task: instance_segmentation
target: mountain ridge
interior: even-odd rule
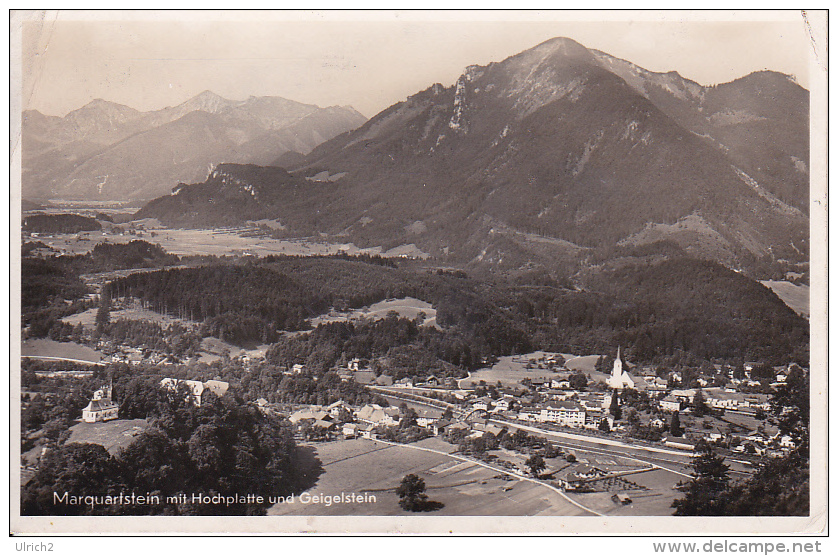
[[[357,243],[415,243],[434,255],[465,261],[522,262],[544,259],[544,245],[573,245],[585,249],[605,249],[623,242],[642,243],[653,237],[673,240],[688,252],[700,253],[735,268],[744,260],[770,258],[798,261],[806,257],[808,230],[808,176],[804,170],[808,156],[808,137],[798,131],[808,125],[808,93],[785,77],[770,72],[708,88],[681,77],[677,72],[655,73],[591,50],[570,39],[556,38],[498,62],[467,67],[452,87],[435,84],[380,112],[358,128],[324,142],[304,157],[285,157],[300,189],[317,175],[341,176],[318,190],[317,209],[330,216],[324,219],[283,210],[282,203],[259,209],[291,224],[290,231],[347,236]],[[178,224],[176,197],[155,204],[173,224]],[[247,182],[249,170],[224,169]],[[766,131],[776,121],[790,123],[786,130]],[[548,238],[535,249],[529,238]],[[784,179],[790,171],[800,175],[795,182]]]
[[[24,197],[32,199],[62,198],[76,200],[147,200],[168,192],[180,181],[195,181],[206,178],[208,166],[226,161],[268,163],[283,152],[294,151],[306,153],[319,143],[362,123],[366,118],[350,107],[320,107],[277,97],[251,97],[243,101],[232,101],[210,91],[204,91],[176,106],[144,112],[110,101],[96,99],[62,117],[45,115],[33,109],[23,112],[23,154],[22,189]],[[184,142],[190,142],[189,154],[166,163],[155,151],[170,149],[184,149]],[[206,114],[209,118],[194,118],[191,114]],[[191,130],[183,129],[191,123],[199,127]]]

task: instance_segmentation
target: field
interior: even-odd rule
[[[602,514],[622,516],[659,516],[672,515],[673,510],[671,506],[673,500],[682,496],[674,487],[678,483],[678,479],[688,481],[683,477],[677,477],[667,471],[658,469],[625,476],[626,483],[615,481],[616,485],[602,492],[569,494],[574,500]],[[628,497],[632,503],[623,505],[620,501]],[[614,499],[615,494],[620,500]]]
[[[557,354],[540,351],[523,355],[502,357],[490,368],[481,369],[473,373],[468,377],[459,381],[459,388],[468,388],[478,384],[482,380],[489,384],[496,384],[499,380],[504,386],[512,386],[519,385],[521,381],[527,378],[531,379],[549,379],[557,376],[557,371],[551,371],[546,361],[549,357]],[[558,354],[565,358],[565,366],[571,370],[579,370],[586,373],[593,380],[605,380],[606,376],[593,370],[599,355],[591,355],[579,357],[571,354]]]
[[[796,285],[787,281],[775,281],[772,280],[759,282],[769,288],[790,308],[800,315],[808,319],[810,314],[810,287],[807,285]]]
[[[131,444],[136,436],[144,430],[149,424],[143,419],[135,419],[131,420],[116,420],[105,422],[91,423],[81,422],[70,428],[71,435],[66,443],[88,443],[102,445],[111,455],[115,454],[118,450]]]
[[[70,254],[81,254],[89,252],[97,243],[126,243],[138,239],[158,244],[168,252],[181,256],[188,255],[251,255],[260,256],[285,254],[301,256],[316,255],[331,255],[343,252],[352,255],[364,254],[381,255],[387,257],[404,257],[427,258],[426,254],[412,244],[399,246],[384,252],[380,246],[362,249],[351,243],[336,243],[307,239],[274,239],[267,237],[255,237],[245,232],[245,228],[235,228],[220,230],[169,229],[152,220],[137,221],[146,229],[136,231],[136,235],[128,233],[114,233],[106,229],[75,234],[65,234],[45,235],[34,238],[63,253]],[[130,224],[120,224],[120,228],[127,229]]]
[[[425,480],[429,500],[444,504],[441,508],[427,515],[588,515],[583,510],[571,504],[559,494],[547,487],[531,482],[514,479],[509,481],[496,478],[500,473],[469,462],[463,462],[440,453],[422,451],[406,446],[393,446],[369,440],[358,439],[318,444],[313,445],[324,469],[315,486],[306,491],[310,495],[321,494],[331,496],[343,494],[361,496],[365,493],[375,496],[375,502],[325,505],[303,503],[297,496],[293,503],[278,503],[268,511],[268,515],[410,515],[399,507],[395,489],[406,474],[415,473]],[[430,438],[413,445],[447,452],[453,447],[438,438]]]
[[[21,355],[26,356],[36,356],[56,358],[76,359],[82,361],[99,362],[104,355],[97,351],[82,345],[72,342],[59,342],[47,339],[28,339],[21,342]]]
[[[421,326],[431,326],[439,328],[436,322],[436,311],[431,304],[411,297],[397,299],[390,299],[376,303],[368,307],[348,312],[335,311],[311,319],[312,326],[316,327],[322,323],[355,321],[364,319],[379,320],[384,318],[392,311],[396,313],[403,318],[414,320],[422,312],[425,316]]]
[[[165,328],[174,323],[179,323],[185,326],[198,323],[169,316],[142,308],[139,303],[134,303],[128,307],[119,309],[115,308],[110,311],[111,323],[121,319],[152,322],[160,325]],[[93,308],[83,312],[61,318],[61,320],[75,326],[80,323],[87,329],[96,328],[95,318],[99,308]]]

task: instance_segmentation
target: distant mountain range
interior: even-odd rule
[[[98,99],[62,117],[47,116],[31,109],[23,113],[22,189],[24,198],[38,200],[53,198],[71,200],[144,201],[169,193],[178,182],[204,180],[213,165],[224,162],[268,164],[284,153],[291,151],[304,154],[324,141],[363,124],[367,119],[350,107],[321,108],[276,97],[252,97],[244,101],[232,101],[206,91],[179,105],[149,112],[140,112],[126,106]]]
[[[176,194],[153,200],[137,216],[154,216],[171,225],[194,226],[232,223],[262,217],[279,219],[291,234],[325,233],[370,245],[416,244],[433,255],[461,262],[484,262],[515,267],[531,262],[583,256],[587,249],[643,246],[664,240],[690,254],[736,266],[742,258],[808,260],[809,143],[808,138],[809,93],[786,75],[765,70],[719,86],[705,87],[673,73],[656,73],[559,37],[498,63],[469,67],[451,88],[436,84],[379,113],[362,126],[323,143],[305,156],[280,156],[272,162],[288,170],[226,164],[217,167],[204,183],[179,187]]]

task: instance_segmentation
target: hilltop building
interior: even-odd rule
[[[108,421],[113,420],[118,418],[119,405],[112,400],[112,386],[105,386],[95,392],[89,403],[83,410],[82,418],[84,422],[91,423]]]
[[[209,380],[205,382],[190,380],[183,380],[171,378],[165,378],[160,381],[160,386],[172,391],[177,389],[180,383],[186,384],[189,388],[191,392],[191,399],[196,406],[200,407],[206,400],[207,394],[211,392],[219,397],[223,396],[229,388],[229,383],[216,380]]]

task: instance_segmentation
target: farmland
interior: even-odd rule
[[[427,254],[422,252],[414,245],[402,245],[386,251],[380,247],[360,248],[352,243],[338,243],[316,238],[282,239],[271,238],[254,227],[215,229],[172,229],[162,226],[154,220],[147,219],[131,223],[121,224],[119,228],[126,229],[133,224],[138,227],[133,233],[116,231],[107,222],[102,230],[69,234],[41,235],[35,239],[64,254],[85,254],[99,243],[127,243],[138,238],[159,244],[166,252],[180,256],[199,255],[221,256],[250,254],[256,256],[279,255],[300,256],[346,254],[353,255],[366,254],[390,257],[403,257],[426,258]]]
[[[799,285],[786,281],[769,280],[760,282],[772,290],[786,305],[800,315],[809,318],[810,312],[810,289],[808,285]]]
[[[27,339],[21,343],[21,355],[26,356],[35,356],[65,359],[73,359],[95,363],[99,362],[103,356],[100,352],[79,344],[72,342],[59,342],[48,339]]]
[[[314,445],[324,470],[315,486],[308,490],[309,494],[339,495],[343,492],[361,495],[366,492],[375,496],[375,502],[363,504],[304,504],[298,499],[293,503],[278,504],[268,511],[268,515],[410,515],[399,507],[395,489],[406,474],[415,473],[425,480],[429,499],[445,505],[431,515],[587,515],[583,510],[573,505],[552,489],[528,481],[499,479],[500,473],[470,462],[464,462],[440,453],[423,451],[407,446],[395,446],[368,440],[357,439]],[[431,438],[418,442],[417,446],[448,453],[454,448],[440,439]]]
[[[391,312],[395,312],[401,318],[414,320],[421,314],[425,314],[421,325],[439,328],[436,322],[436,310],[431,304],[415,298],[407,297],[399,299],[388,299],[357,310],[346,312],[332,311],[328,314],[319,316],[311,319],[312,326],[316,327],[321,324],[336,322],[358,321],[363,319],[378,320],[385,318]]]
[[[551,353],[539,351],[525,355],[500,357],[492,367],[478,370],[459,382],[460,388],[469,388],[477,384],[482,380],[489,384],[500,382],[505,386],[515,386],[525,379],[549,379],[555,377],[557,373],[550,369],[549,358],[556,355]],[[580,371],[586,373],[591,380],[605,380],[606,375],[595,371],[594,367],[600,355],[575,356],[571,354],[557,354],[562,356],[566,361],[565,365],[567,369]]]

